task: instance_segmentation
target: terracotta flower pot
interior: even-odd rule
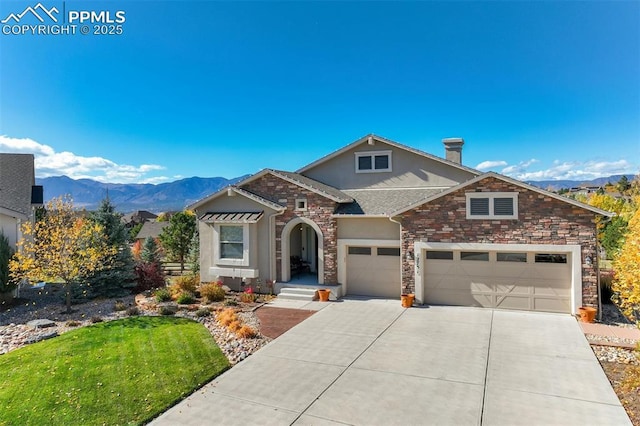
[[[326,289],[319,289],[318,292],[319,299],[321,302],[325,302],[329,301],[330,294],[331,294],[330,290]]]
[[[580,307],[578,310],[581,322],[589,323],[593,323],[595,321],[595,317],[597,312],[596,308],[590,307]]]
[[[415,298],[415,294],[403,294],[402,293],[401,298],[402,307],[406,308],[410,308],[413,304]]]

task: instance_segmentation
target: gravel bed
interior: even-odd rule
[[[602,304],[602,320],[597,322],[602,324],[628,328],[635,328],[638,326],[630,321],[624,316],[616,305],[612,303],[607,304]]]
[[[121,301],[126,307],[135,306],[134,296],[119,298],[98,300],[72,306],[73,312],[69,314],[64,313],[61,291],[52,291],[47,288],[37,290],[29,289],[21,291],[21,299],[8,308],[0,307],[0,355],[41,340],[54,337],[70,330],[95,323],[97,319],[104,321],[119,319],[127,316],[126,311],[114,311],[115,301]],[[259,334],[254,338],[240,338],[216,322],[214,313],[207,317],[198,318],[193,311],[182,309],[177,312],[176,316],[193,319],[201,323],[208,329],[232,365],[243,360],[272,340]],[[237,313],[241,321],[259,332],[261,324],[253,311]],[[28,322],[36,319],[49,319],[55,323],[51,327],[41,328],[34,328],[27,325]],[[157,310],[152,306],[139,308],[139,315],[158,315]]]

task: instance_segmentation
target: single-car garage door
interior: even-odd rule
[[[395,298],[399,298],[401,292],[400,277],[400,247],[384,247],[350,246],[347,250],[346,268],[347,272],[347,294],[356,295]]]
[[[527,251],[515,252],[499,251],[425,250],[424,284],[425,303],[442,304],[567,313],[571,313],[571,254]]]

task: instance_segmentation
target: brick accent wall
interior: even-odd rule
[[[277,280],[282,281],[281,261],[282,257],[282,232],[284,227],[288,222],[297,217],[305,217],[316,223],[322,232],[324,256],[324,284],[337,284],[337,220],[331,217],[336,208],[337,203],[309,190],[270,174],[267,174],[260,178],[241,186],[241,188],[245,189],[264,198],[280,204],[286,204],[287,209],[283,214],[276,217],[276,262]],[[307,202],[307,211],[295,211],[295,199],[306,198]]]
[[[428,203],[401,215],[402,229],[401,237],[403,254],[409,252],[414,253],[414,241],[457,243],[548,244],[561,245],[572,244],[581,246],[583,305],[597,306],[597,263],[595,214],[587,210],[495,178],[489,177],[469,186]],[[466,196],[467,192],[518,192],[518,220],[513,220],[466,220]],[[415,261],[403,256],[402,274],[403,278],[403,293],[415,293],[414,273]],[[585,262],[587,255],[593,260],[591,266]]]

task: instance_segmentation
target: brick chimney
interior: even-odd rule
[[[445,146],[446,156],[445,158],[449,161],[461,164],[461,157],[462,147],[464,143],[463,138],[446,138],[442,140],[442,141]]]

